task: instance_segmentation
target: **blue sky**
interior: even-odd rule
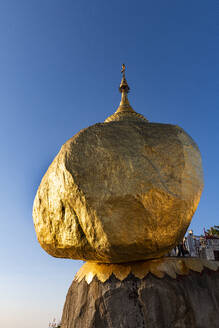
[[[1,202],[0,223],[0,295],[0,326],[6,328],[46,328],[50,319],[60,316],[68,288],[81,263],[77,261],[55,259],[45,253],[38,244],[35,234],[32,219],[32,204],[38,186],[44,173],[64,142],[81,129],[97,122],[103,122],[105,118],[114,112],[120,101],[118,89],[120,81],[120,68],[123,61],[127,66],[127,79],[131,89],[129,99],[134,109],[147,117],[150,121],[177,124],[184,128],[196,141],[202,153],[205,182],[205,187],[200,204],[191,226],[196,233],[201,233],[203,228],[219,223],[218,174],[219,113],[218,109],[219,99],[218,63],[219,53],[219,32],[218,28],[219,4],[216,0],[183,1],[169,0],[140,1],[100,0],[87,1],[59,0],[1,0],[0,5],[0,138],[1,153],[0,174],[0,198]]]

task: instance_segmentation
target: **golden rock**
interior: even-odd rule
[[[57,257],[87,260],[96,262],[113,263],[128,262],[161,257],[176,245],[183,237],[188,227],[199,202],[203,186],[203,176],[200,152],[197,146],[190,136],[180,127],[168,124],[150,123],[140,114],[136,113],[131,107],[128,101],[127,94],[129,88],[124,75],[120,87],[122,98],[120,105],[117,111],[103,123],[99,123],[82,130],[64,144],[43,178],[34,201],[33,215],[35,227],[38,239],[42,247],[50,254]]]

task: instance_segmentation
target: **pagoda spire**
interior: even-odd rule
[[[119,106],[116,112],[125,111],[129,111],[134,112],[134,111],[131,106],[128,99],[128,94],[130,90],[130,88],[126,80],[125,74],[126,70],[125,64],[122,64],[122,69],[121,71],[122,75],[122,79],[120,85],[119,90],[121,93],[121,101]]]
[[[114,114],[108,117],[105,121],[107,123],[112,121],[125,120],[139,120],[139,119],[147,122],[147,119],[142,115],[134,111],[134,110],[131,106],[128,99],[128,94],[130,90],[130,88],[126,80],[125,74],[126,70],[126,68],[125,64],[122,64],[122,69],[121,71],[122,75],[122,79],[119,88],[120,93],[121,91],[121,100],[119,106]]]

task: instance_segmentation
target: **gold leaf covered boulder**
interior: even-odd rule
[[[35,227],[38,239],[42,247],[51,255],[58,257],[87,260],[98,262],[113,263],[126,262],[161,257],[176,245],[183,237],[188,227],[199,202],[203,186],[203,178],[200,152],[196,144],[186,132],[178,126],[166,124],[150,123],[141,115],[135,112],[131,107],[128,101],[127,95],[129,88],[123,72],[123,77],[120,87],[122,98],[120,105],[117,111],[103,123],[96,124],[81,131],[64,144],[43,178],[34,201],[33,215]]]

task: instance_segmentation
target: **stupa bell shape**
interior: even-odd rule
[[[105,122],[107,123],[111,121],[131,120],[142,119],[140,120],[147,121],[147,119],[142,115],[138,113],[136,113],[130,105],[127,95],[130,89],[126,80],[124,72],[123,71],[123,75],[121,83],[119,89],[121,93],[121,101],[119,106],[115,113],[106,119]]]
[[[200,152],[195,142],[182,128],[172,124],[149,123],[144,116],[135,112],[130,105],[127,96],[129,90],[123,66],[123,74],[120,90],[122,95],[121,102],[116,112],[106,119],[104,123],[99,123],[82,130],[64,144],[47,171],[41,182],[34,201],[33,214],[36,233],[41,246],[50,254],[57,257],[95,261],[95,262],[112,263],[128,262],[161,257],[174,247],[183,237],[188,227],[199,202],[203,187],[203,176]]]

